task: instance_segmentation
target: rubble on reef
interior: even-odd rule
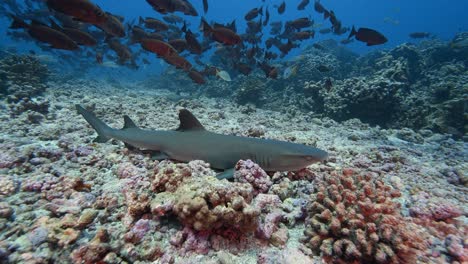
[[[83,83],[51,82],[43,97],[54,106],[49,110],[54,119],[44,119],[40,126],[32,126],[26,118],[11,118],[10,109],[0,107],[0,119],[6,124],[0,128],[0,258],[7,263],[310,263],[368,263],[374,262],[397,263],[403,258],[416,259],[423,263],[465,263],[468,259],[466,209],[466,142],[427,130],[387,129],[371,126],[356,119],[340,122],[328,118],[301,112],[280,112],[262,109],[248,104],[240,107],[228,100],[202,97],[174,100],[155,90],[118,90],[121,101],[110,95],[105,83],[81,81]],[[199,160],[183,163],[168,160],[154,161],[146,151],[131,149],[114,140],[104,143],[93,143],[96,134],[77,114],[73,107],[77,102],[95,108],[95,112],[114,128],[123,127],[122,115],[128,114],[140,127],[168,130],[177,127],[177,108],[186,107],[195,113],[206,129],[224,134],[285,140],[326,149],[330,155],[328,160],[296,172],[266,172],[252,160],[242,160],[237,163],[233,181],[216,179],[216,172],[206,162]]]

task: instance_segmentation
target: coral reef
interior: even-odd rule
[[[406,221],[399,212],[400,204],[392,201],[392,198],[400,197],[400,192],[386,185],[370,173],[362,172],[356,172],[352,169],[344,169],[342,173],[334,172],[317,181],[316,186],[317,190],[308,207],[309,216],[306,220],[306,226],[304,243],[315,252],[320,253],[330,262],[387,263],[397,263],[401,261],[414,262],[417,258],[418,250],[424,249],[423,232]]]
[[[32,56],[11,55],[5,58],[0,61],[0,78],[3,82],[0,85],[0,94],[8,95],[8,100],[15,103],[23,98],[31,98],[43,94],[47,87],[46,81],[47,81],[49,75],[49,71],[45,65],[44,65],[37,59]]]
[[[277,106],[278,111],[255,108],[250,103],[241,107],[224,98],[190,97],[159,89],[144,89],[132,83],[111,84],[99,79],[76,79],[51,81],[43,96],[51,106],[39,125],[32,124],[27,113],[12,116],[9,107],[0,107],[0,172],[0,262],[16,263],[257,263],[308,263],[339,262],[346,257],[347,247],[338,247],[351,241],[359,249],[358,237],[335,232],[331,224],[342,208],[336,201],[336,197],[356,197],[355,202],[344,207],[351,222],[340,222],[341,226],[353,231],[376,249],[369,257],[365,251],[353,262],[382,259],[395,260],[396,256],[410,256],[416,249],[418,261],[425,263],[467,262],[466,187],[466,142],[427,130],[373,127],[356,119],[338,122],[317,113],[302,112],[294,93],[301,91],[303,83],[296,83],[292,80],[271,80],[265,85],[267,100],[261,107]],[[128,114],[140,127],[168,130],[177,127],[177,107],[189,107],[208,130],[220,133],[291,141],[325,149],[331,154],[327,161],[296,172],[264,173],[258,165],[246,160],[239,162],[235,182],[215,179],[216,172],[203,161],[180,163],[173,161],[153,161],[147,152],[128,148],[115,139],[103,144],[92,142],[97,135],[76,112],[72,106],[78,103],[92,107],[103,120],[114,128],[122,127],[122,114]],[[355,58],[355,65],[339,65],[326,75],[338,83],[343,83],[348,70],[359,71],[359,58]],[[307,96],[313,97],[322,92],[324,81],[301,76],[316,93],[308,91]],[[328,48],[326,60],[335,63],[347,60],[345,54],[333,56],[340,49]],[[231,83],[215,80],[226,94],[235,94],[236,77]],[[310,244],[313,232],[326,232],[319,247],[313,250]],[[413,241],[428,248],[424,252],[406,242],[409,234]],[[373,61],[383,57],[391,66],[395,61],[383,53],[374,54]],[[282,100],[269,100],[272,86]],[[360,200],[358,195],[366,192],[368,185],[373,193]],[[410,45],[398,52],[413,56]],[[418,83],[419,77],[403,81],[411,86]],[[345,188],[349,179],[354,179],[353,190]],[[315,57],[323,52],[311,47]],[[319,193],[329,195],[319,203]],[[310,68],[311,74],[320,79],[320,74]],[[373,227],[379,241],[374,243]],[[327,238],[337,242],[335,249]],[[324,252],[335,254],[336,258],[328,257]],[[415,61],[428,59],[415,56]],[[385,255],[377,251],[383,247]],[[360,225],[366,219],[365,229]],[[249,77],[239,77],[240,82]]]
[[[190,165],[183,164],[179,164],[174,168],[165,168],[160,165],[152,186],[157,190],[162,183],[171,187],[167,191],[172,193],[172,195],[166,195],[159,193],[151,204],[151,210],[157,214],[161,214],[161,198],[163,200],[162,204],[172,203],[172,211],[184,225],[198,231],[207,231],[225,228],[230,228],[243,231],[253,230],[256,226],[256,219],[258,215],[258,211],[250,205],[253,198],[253,189],[249,184],[243,183],[232,183],[225,181],[219,181],[211,175],[205,175],[198,177],[191,177]],[[181,177],[173,177],[179,180],[170,185],[166,182],[167,177],[158,177],[161,171],[165,175],[169,171],[174,175],[181,175]],[[170,197],[172,202],[166,201]],[[157,197],[161,195],[163,198]]]
[[[254,189],[254,195],[257,195],[259,193],[266,193],[269,189],[272,184],[270,177],[259,165],[250,160],[241,160],[235,165],[234,179],[239,182],[243,183],[247,183],[251,184]]]

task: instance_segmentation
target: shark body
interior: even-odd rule
[[[175,130],[146,130],[138,128],[128,116],[124,116],[124,129],[113,129],[100,120],[91,112],[77,104],[76,109],[98,133],[97,142],[105,142],[113,138],[124,142],[134,147],[158,152],[157,159],[172,159],[187,162],[193,160],[203,160],[209,163],[212,168],[226,171],[217,178],[231,178],[234,167],[239,160],[251,159],[266,171],[294,171],[304,168],[313,163],[325,160],[328,156],[327,152],[320,149],[299,144],[276,140],[252,138],[219,134],[206,130],[196,118],[186,108],[179,111],[180,126]]]

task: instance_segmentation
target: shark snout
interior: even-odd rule
[[[306,157],[307,160],[313,162],[320,162],[325,160],[328,158],[328,154],[327,152],[320,149],[314,149],[311,154],[310,152]]]

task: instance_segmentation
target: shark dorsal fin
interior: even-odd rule
[[[130,128],[137,128],[136,124],[132,121],[128,115],[125,115],[124,118],[124,125],[123,129]]]
[[[202,130],[206,130],[203,126],[199,121],[189,110],[185,109],[181,109],[179,112],[179,116],[180,124],[178,128],[175,130],[180,131],[187,131]]]

